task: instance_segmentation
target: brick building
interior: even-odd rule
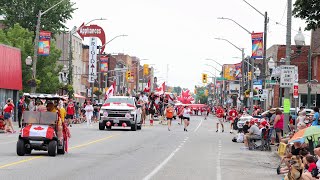
[[[299,84],[299,106],[301,105],[305,105],[307,101],[307,84],[306,82],[308,78],[308,51],[310,47],[311,46],[303,46],[300,51],[295,45],[292,45],[291,48],[292,49],[291,56],[291,65],[293,65],[298,66]],[[280,66],[285,64],[286,50],[286,46],[284,45],[274,45],[268,49],[267,52],[267,59],[273,58],[276,64],[276,66]],[[275,84],[277,85],[271,85],[269,86],[270,94],[269,92],[269,97],[274,97],[272,98],[268,98],[269,102],[268,104],[273,106],[274,107],[278,107],[283,106],[282,101],[284,97],[284,89],[280,88],[279,84]],[[294,100],[292,96],[292,88],[290,91],[290,98],[293,106]]]

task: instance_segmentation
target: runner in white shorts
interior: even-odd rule
[[[216,123],[216,128],[217,128],[216,132],[218,132],[219,124],[220,123],[222,128],[222,132],[224,132],[224,128],[223,121],[224,111],[222,107],[220,106],[219,106],[216,111],[217,120],[218,120]]]

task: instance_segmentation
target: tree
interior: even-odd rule
[[[26,66],[25,60],[27,56],[32,56],[33,52],[33,43],[32,45],[33,37],[33,33],[22,27],[18,24],[15,24],[14,26],[6,30],[0,30],[0,43],[1,43],[18,48],[21,50],[22,71],[23,89],[24,92],[30,92],[30,87],[27,83],[32,77],[32,72],[31,67]],[[46,57],[39,57],[37,64],[37,77],[40,83],[37,89],[38,92],[47,93],[56,93],[61,86],[57,74],[61,71],[61,67],[57,67],[56,62],[59,57],[61,53],[55,46],[55,42],[51,41],[50,55]]]
[[[205,94],[206,87],[202,86],[203,87],[196,87],[196,103],[198,103],[200,101],[201,104],[203,104],[207,103],[208,99],[208,95],[207,97]]]
[[[44,11],[61,1],[62,0],[48,0],[44,1],[40,0],[0,0],[1,7],[0,10],[0,14],[3,14],[5,16],[4,23],[9,28],[14,26],[14,24],[19,23],[23,27],[27,29],[32,32],[35,32],[36,28],[37,21],[37,17],[40,10]],[[74,7],[75,3],[73,3],[69,0],[64,0],[64,1],[41,17],[41,29],[48,31],[50,31],[55,34],[66,28],[65,24],[67,20],[72,19],[72,14],[76,9]]]
[[[183,89],[179,86],[175,87],[173,87],[173,93],[181,94],[182,90]]]
[[[295,17],[300,18],[306,20],[307,26],[305,29],[308,30],[314,30],[318,28],[320,28],[320,1],[312,0],[296,0],[296,1],[294,4],[294,8],[293,13]]]

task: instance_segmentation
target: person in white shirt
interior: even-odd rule
[[[86,114],[87,126],[91,125],[91,121],[93,114],[93,109],[94,111],[92,104],[91,106],[91,102],[89,100],[86,105],[84,110],[86,111],[85,116]]]
[[[188,132],[187,131],[187,127],[189,126],[190,122],[190,117],[191,111],[189,107],[188,106],[184,106],[184,109],[182,111],[180,115],[182,115],[184,122],[184,131]]]

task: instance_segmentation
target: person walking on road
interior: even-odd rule
[[[23,96],[21,96],[19,101],[18,104],[18,122],[19,128],[21,128],[22,116],[23,113],[25,109],[25,97]]]
[[[190,117],[191,111],[189,107],[188,106],[184,106],[184,108],[182,112],[182,114],[184,122],[184,131],[188,132],[187,131],[187,127],[189,126],[190,122]]]
[[[233,132],[234,122],[236,118],[238,115],[238,113],[235,107],[234,107],[229,111],[230,123],[230,131],[231,135]]]
[[[174,107],[173,109],[172,105],[169,104],[166,108],[165,113],[166,111],[166,117],[168,125],[168,131],[170,131],[172,121],[174,113]]]
[[[93,106],[92,106],[90,101],[88,101],[84,109],[86,112],[85,114],[87,122],[87,128],[89,125],[93,125],[91,123],[91,121],[93,114],[93,110],[94,112]]]
[[[74,119],[75,109],[74,105],[72,101],[73,100],[70,100],[67,107],[67,114],[66,118],[67,122],[70,126],[71,128],[72,126],[72,120]]]
[[[10,98],[7,100],[7,104],[4,107],[4,114],[5,128],[6,132],[15,133],[12,122],[12,115],[14,108],[14,106],[11,99]]]
[[[217,128],[216,132],[218,132],[219,127],[219,123],[220,123],[222,128],[222,132],[224,132],[224,126],[223,121],[225,113],[223,108],[220,106],[219,106],[216,111],[216,115],[218,119],[217,123],[216,124],[216,128]]]

